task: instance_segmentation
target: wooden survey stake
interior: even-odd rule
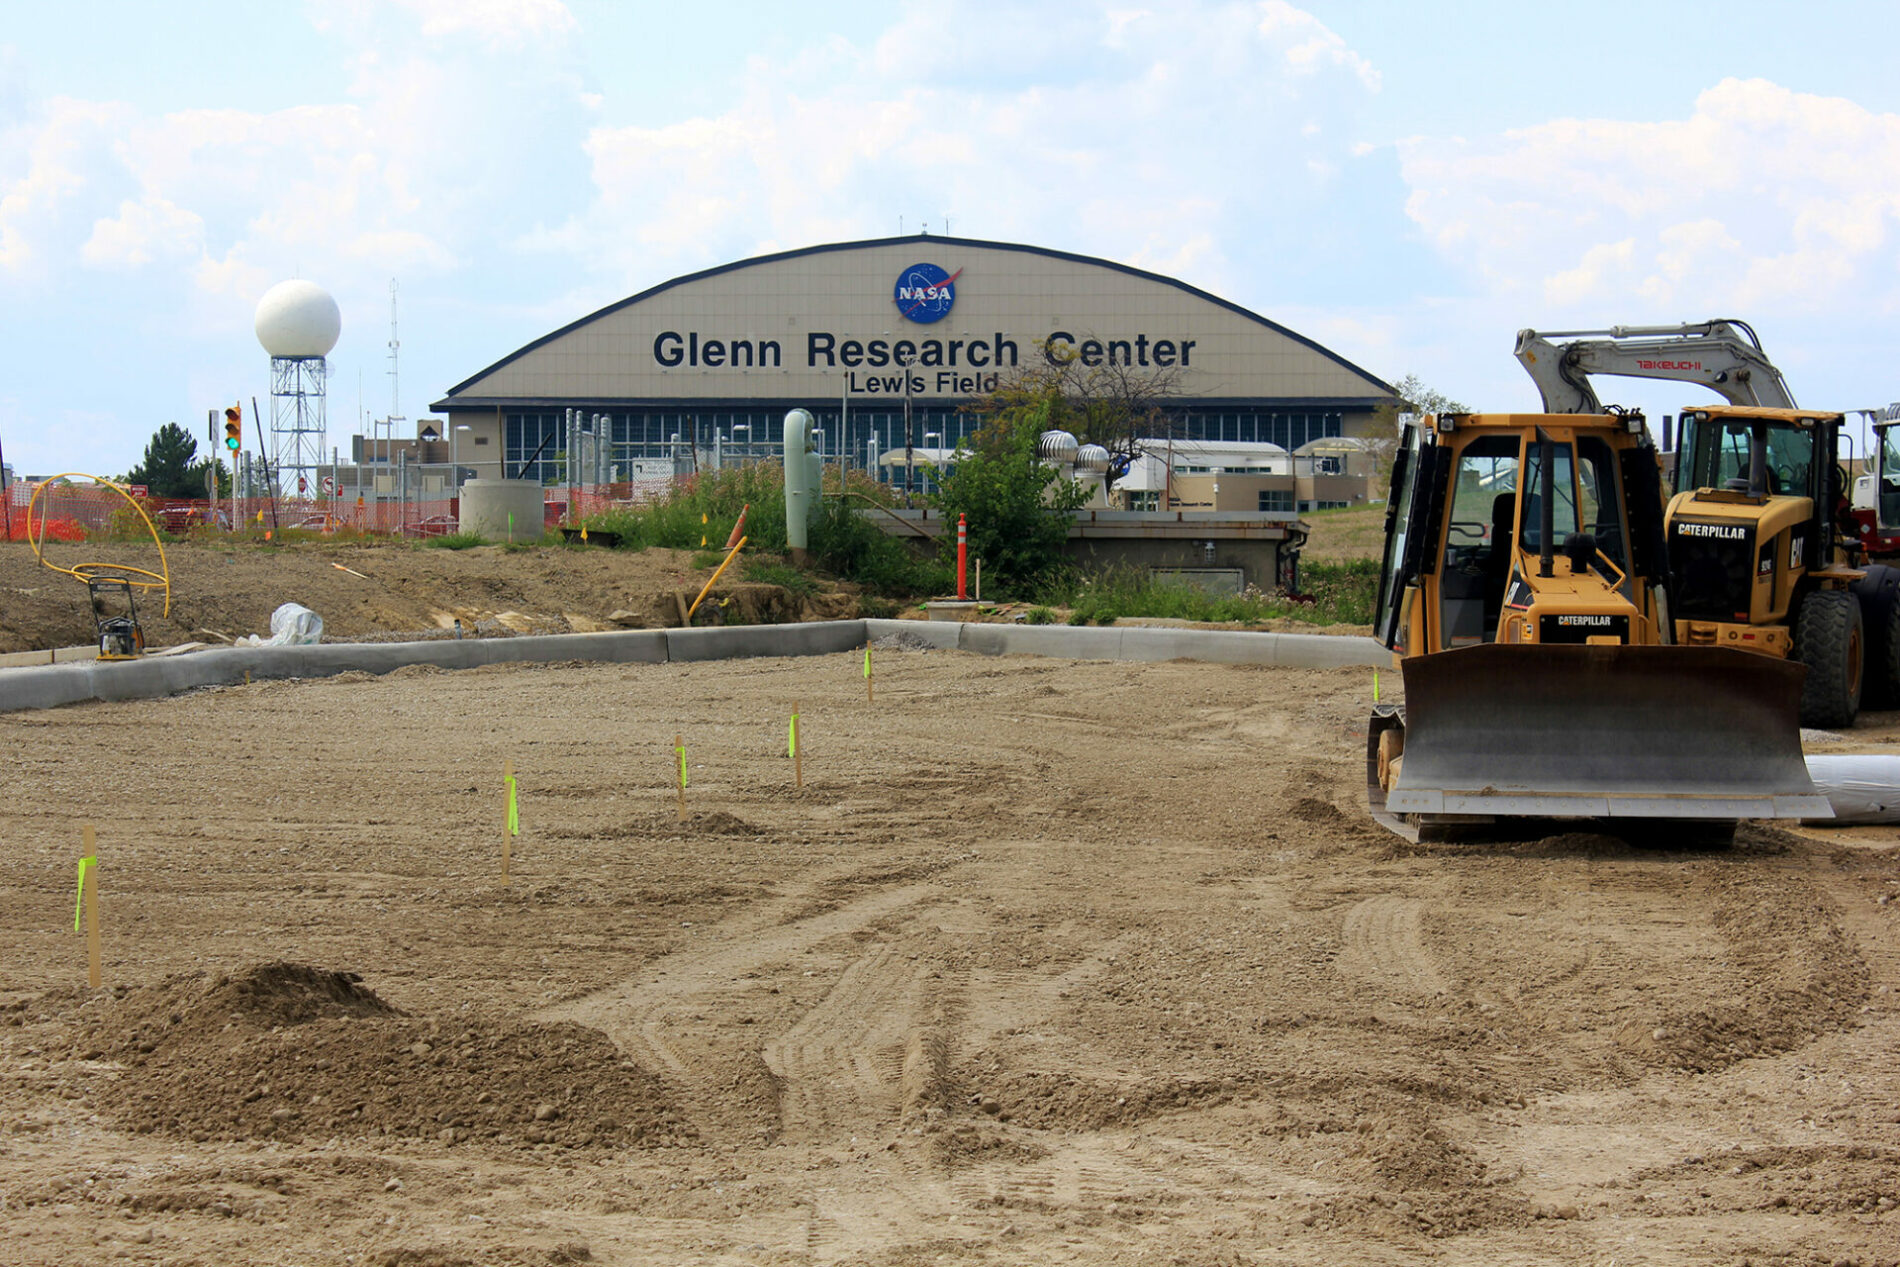
[[[516,787],[511,758],[505,763],[504,786],[504,819],[502,835],[501,882],[505,885],[510,884],[510,871],[512,839],[517,827]]]
[[[799,705],[795,702],[792,711],[790,727],[790,745],[795,767],[795,787],[802,789],[802,748],[799,741],[798,729],[800,713]]]
[[[98,915],[97,868],[95,834],[93,824],[85,824],[82,829],[84,854],[80,866],[80,899],[84,909],[89,961],[89,988],[98,989],[102,984],[102,950]]]

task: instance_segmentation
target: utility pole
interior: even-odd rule
[[[913,352],[902,361],[905,377],[904,421],[905,441],[905,461],[904,502],[906,510],[912,507],[912,491],[914,480],[914,441],[912,407],[912,376],[911,369],[917,359]]]

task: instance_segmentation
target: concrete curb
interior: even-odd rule
[[[866,620],[871,637],[899,636],[923,641],[932,646],[989,655],[1026,654],[1082,660],[1159,661],[1179,659],[1216,663],[1269,665],[1279,667],[1325,668],[1358,666],[1387,667],[1392,653],[1367,637],[1258,633],[1241,631],[998,624]]]
[[[861,646],[866,638],[863,620],[848,620],[797,624],[665,630],[668,660],[682,662],[737,658],[836,654]]]
[[[0,713],[50,708],[90,700],[113,701],[156,697],[252,679],[319,678],[356,670],[380,675],[417,663],[454,670],[506,663],[608,662],[653,664],[758,657],[839,654],[862,646],[867,638],[899,637],[913,645],[991,655],[1021,654],[1084,660],[1162,661],[1180,659],[1216,663],[1322,668],[1389,665],[1392,655],[1369,638],[1169,629],[1032,626],[884,620],[850,620],[789,625],[638,631],[393,643],[338,643],[301,647],[234,647],[123,662],[89,662],[0,669]]]

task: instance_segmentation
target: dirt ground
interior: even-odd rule
[[[883,646],[870,702],[858,657],[353,675],[0,717],[7,795],[0,821],[0,1200],[9,1263],[509,1264],[1370,1263],[1867,1264],[1900,1262],[1900,832],[1746,827],[1728,850],[1649,852],[1583,832],[1493,846],[1409,846],[1371,826],[1361,804],[1367,672],[983,658]],[[82,822],[97,825],[105,990],[90,993],[72,909]],[[500,883],[505,764],[521,789],[511,884]],[[1889,713],[1845,738],[1875,749],[1900,737]],[[793,705],[802,708],[803,788],[784,749]],[[675,734],[690,766],[684,822],[672,781]]]
[[[161,589],[135,595],[148,646],[170,647],[193,641],[216,645],[249,635],[269,636],[271,613],[284,602],[298,602],[323,617],[326,642],[453,636],[458,619],[466,635],[486,637],[680,626],[681,597],[689,606],[714,574],[714,567],[694,567],[695,552],[657,549],[638,552],[561,546],[451,550],[400,543],[301,542],[287,545],[224,544],[215,535],[167,545],[163,566],[153,545],[48,543],[45,557],[62,568],[97,563],[171,574],[170,613]],[[92,645],[96,636],[84,583],[42,564],[27,544],[0,542],[0,655]],[[773,623],[858,617],[863,614],[923,616],[918,607],[883,601],[870,613],[855,586],[815,577],[816,592],[800,593],[743,579],[750,556],[742,556],[709,592],[693,623]],[[1261,629],[1363,634],[1363,628],[1313,626],[1283,617],[1255,626]],[[1030,604],[1018,602],[979,611],[971,619],[1018,619]]]
[[[438,549],[407,544],[306,542],[282,546],[222,545],[215,536],[167,545],[163,565],[153,545],[47,543],[45,557],[62,568],[97,562],[171,574],[170,614],[161,589],[136,594],[141,624],[151,647],[199,641],[215,644],[248,635],[269,636],[271,613],[284,602],[299,602],[324,618],[326,640],[359,640],[399,636],[452,636],[458,618],[470,636],[576,632],[680,625],[675,594],[683,592],[689,605],[714,572],[693,566],[693,551],[623,551],[576,547]],[[91,644],[96,635],[83,582],[43,565],[25,543],[0,543],[0,654]],[[739,580],[743,559],[721,579],[707,602],[732,599],[739,616],[754,623],[858,616],[859,596],[848,587],[807,597]]]

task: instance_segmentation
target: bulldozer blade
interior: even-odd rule
[[[1375,818],[1402,834],[1417,837],[1405,824],[1496,821],[1501,818],[1689,819],[1713,822],[1826,815],[1828,804],[1809,778],[1800,745],[1798,716],[1804,666],[1732,649],[1676,646],[1498,645],[1494,643],[1403,660],[1404,716],[1374,715],[1369,736],[1369,793]],[[1404,753],[1388,790],[1377,778],[1380,733],[1402,724]]]

